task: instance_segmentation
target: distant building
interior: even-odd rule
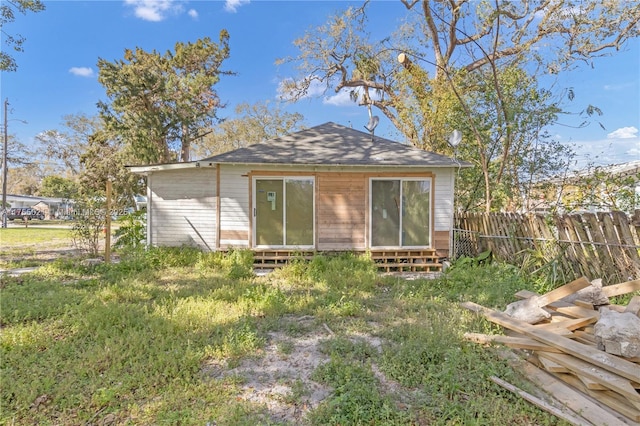
[[[631,213],[640,208],[640,159],[629,162],[615,165],[591,167],[551,179],[539,182],[527,203],[530,211],[542,212],[555,211],[560,213],[575,212],[591,212],[619,210]]]
[[[69,215],[73,210],[73,201],[71,200],[60,198],[33,196],[8,194],[6,196],[6,200],[8,204],[7,208],[24,208],[28,207],[37,209],[45,214],[45,219],[52,219],[63,218]]]

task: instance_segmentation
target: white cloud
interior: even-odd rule
[[[183,10],[182,2],[169,0],[125,0],[125,5],[133,7],[135,16],[146,21],[157,22],[164,20],[170,14],[177,14],[182,12]]]
[[[323,104],[335,106],[351,106],[356,105],[350,96],[350,91],[346,90],[340,90],[336,95],[325,97],[323,100]]]
[[[92,77],[94,74],[93,69],[88,67],[73,67],[69,69],[69,72],[74,75],[82,77]]]
[[[353,89],[343,89],[335,95],[328,97],[324,97],[323,101],[324,104],[336,106],[340,107],[347,106],[351,106],[358,105],[358,103],[362,98],[362,93],[364,89],[360,87]],[[374,91],[370,89],[369,95],[372,99],[377,101],[382,98]],[[350,92],[354,89],[357,94],[357,100],[355,103],[351,98]]]
[[[625,139],[636,138],[638,135],[638,129],[632,126],[620,128],[609,134],[607,136],[608,139]]]
[[[283,80],[278,83],[277,92],[277,97],[282,100],[287,101],[291,101],[294,99],[293,92],[291,88],[294,84],[294,80],[289,78]],[[321,95],[325,92],[327,88],[325,84],[310,76],[306,78],[311,81],[310,82],[309,86],[304,96],[303,95],[300,99],[317,97]]]
[[[579,16],[585,14],[581,7],[577,6],[573,6],[571,7],[567,7],[561,8],[557,10],[553,10],[552,18],[568,19],[575,16]],[[549,9],[545,9],[543,10],[539,10],[534,13],[534,17],[537,19],[543,19],[549,15]]]
[[[578,141],[571,144],[578,156],[578,168],[583,168],[590,164],[597,165],[606,165],[619,164],[633,161],[640,160],[640,138],[636,137],[612,138],[590,141]]]
[[[194,9],[190,9],[187,13],[191,18],[196,19],[198,18],[198,12]]]
[[[618,91],[627,90],[631,88],[634,88],[635,84],[636,83],[619,83],[617,84],[607,84],[603,86],[603,89],[609,91]]]
[[[244,5],[250,3],[250,0],[226,0],[224,9],[228,12],[235,13],[239,7]]]

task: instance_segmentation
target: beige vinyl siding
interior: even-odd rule
[[[433,220],[434,231],[447,231],[451,230],[453,219],[453,174],[451,169],[438,169],[433,171],[435,178],[434,191],[435,189],[434,222]]]
[[[250,227],[249,214],[249,166],[223,165],[220,168],[220,248],[239,247],[249,247],[249,231]]]
[[[216,239],[216,225],[215,168],[194,168],[193,169],[173,170],[152,173],[148,179],[150,204],[149,233],[150,243],[155,246],[176,246],[187,245],[196,246],[206,250],[214,250]]]

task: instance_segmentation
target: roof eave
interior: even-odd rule
[[[287,163],[265,162],[253,162],[232,161],[228,162],[223,162],[213,163],[216,164],[238,166],[267,166],[294,167],[375,167],[396,168],[400,167],[417,168],[468,168],[474,166],[470,163],[466,162],[454,162],[450,164],[383,164],[377,163],[361,164],[339,163]]]
[[[152,172],[159,171],[177,170],[184,169],[206,167],[214,167],[216,163],[201,161],[193,161],[195,162],[175,163],[165,164],[161,164],[138,166],[124,166],[128,169],[133,173],[145,175]]]

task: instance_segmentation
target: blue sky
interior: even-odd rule
[[[224,65],[225,69],[237,72],[238,76],[226,77],[217,85],[218,94],[228,106],[219,116],[231,116],[235,105],[244,102],[277,102],[279,82],[296,74],[289,65],[276,66],[276,59],[298,53],[292,42],[310,28],[323,24],[328,16],[352,4],[359,6],[362,2],[302,1],[177,1],[116,0],[110,1],[45,1],[46,10],[37,14],[19,15],[16,21],[2,29],[12,34],[20,34],[26,38],[25,52],[14,54],[18,64],[18,72],[0,74],[0,97],[10,101],[9,132],[27,145],[33,145],[34,136],[44,130],[62,129],[62,117],[69,114],[97,114],[96,103],[105,99],[104,90],[97,80],[97,60],[101,58],[111,61],[122,58],[124,49],[137,47],[162,52],[173,49],[176,42],[189,42],[207,36],[217,41],[220,29],[227,29],[230,34],[231,57]],[[587,155],[595,164],[612,164],[640,159],[640,41],[634,40],[625,50],[594,61],[593,67],[582,65],[577,69],[560,76],[554,87],[573,87],[577,98],[567,108],[577,111],[589,104],[598,106],[605,114],[597,119],[605,128],[594,122],[582,130],[566,126],[555,126],[549,130],[560,140],[575,145],[584,161]],[[331,93],[283,106],[287,111],[303,113],[307,127],[331,121],[363,130],[368,120],[367,110],[349,102],[347,97]],[[371,9],[372,24],[376,31],[389,32],[395,27],[404,8],[399,2],[376,1]],[[400,140],[384,117],[375,134]],[[576,126],[581,120],[568,116],[563,123]]]

